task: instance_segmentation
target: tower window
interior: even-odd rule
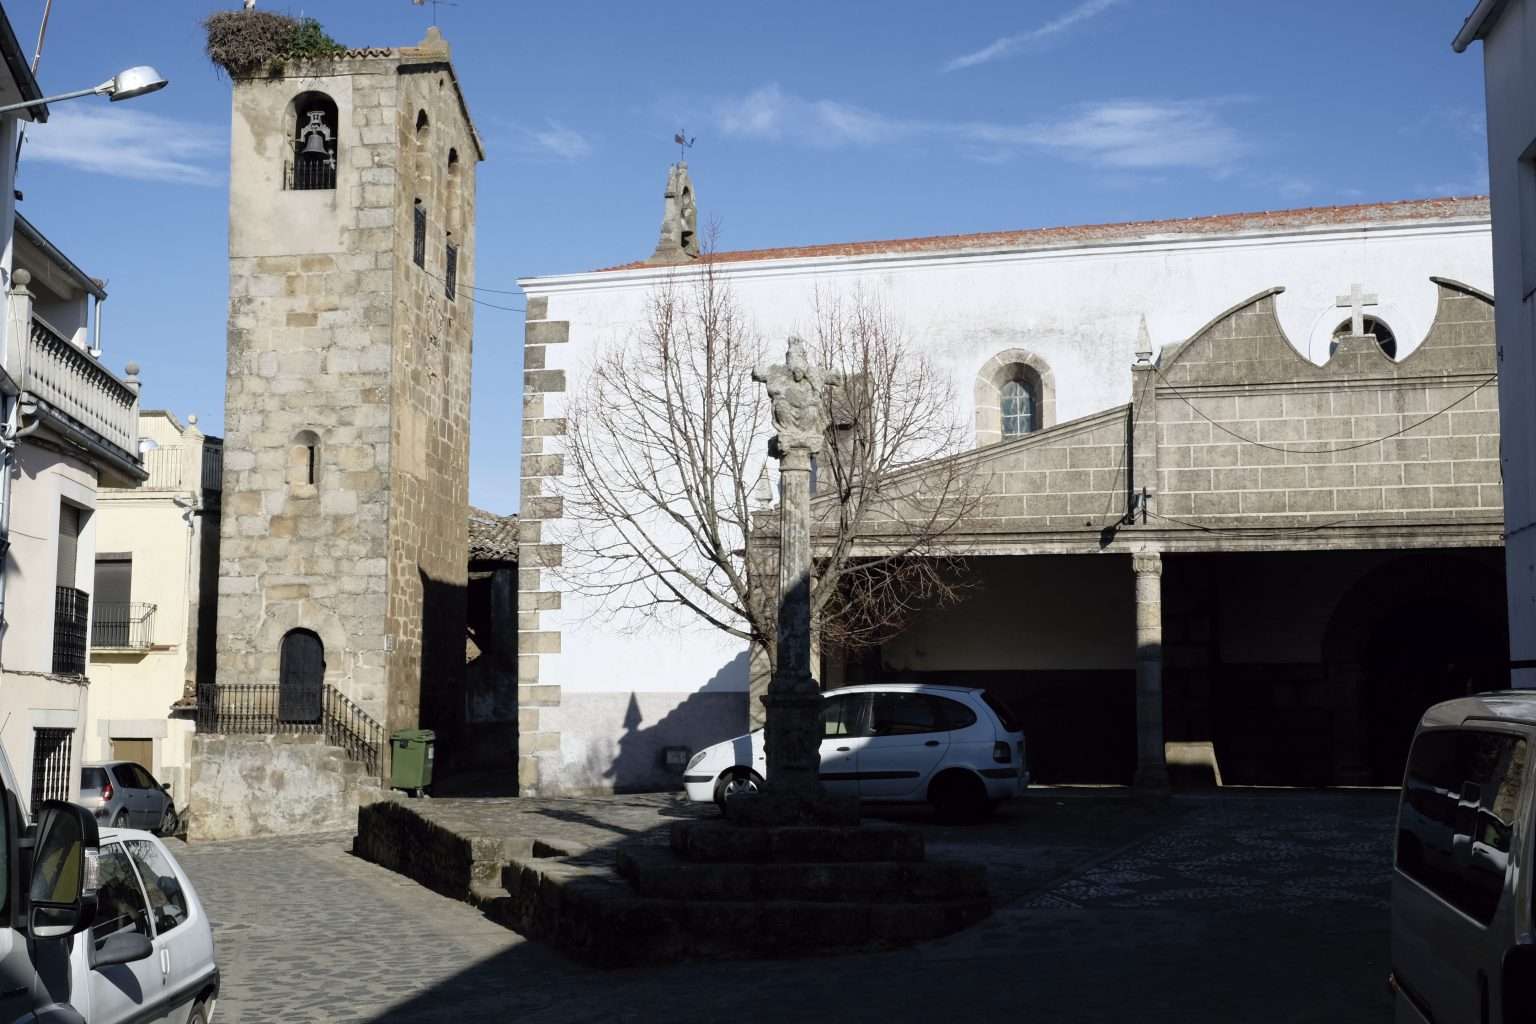
[[[320,439],[314,431],[304,430],[295,435],[289,450],[287,473],[290,492],[299,497],[314,496],[317,492],[320,463]]]
[[[427,216],[425,204],[418,197],[414,204],[414,227],[413,260],[418,267],[424,267],[425,263]]]
[[[1383,320],[1370,316],[1363,316],[1363,332],[1374,337],[1379,348],[1390,359],[1396,359],[1397,347],[1395,335],[1389,326]],[[1336,327],[1333,333],[1330,348],[1330,357],[1337,348],[1340,341],[1352,332],[1352,324],[1350,320],[1345,320]]]
[[[292,154],[287,166],[286,185],[290,190],[334,190],[336,183],[338,148],[337,137],[338,119],[336,103],[323,93],[307,92],[295,98],[291,108],[292,114],[291,126]]]
[[[445,297],[453,301],[456,297],[456,287],[458,252],[458,247],[450,240],[446,245],[445,262]]]

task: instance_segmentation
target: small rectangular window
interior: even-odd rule
[[[450,241],[446,246],[445,263],[445,297],[453,301],[456,297],[456,287],[458,247]]]
[[[413,260],[418,267],[424,267],[426,244],[426,233],[427,221],[425,208],[421,201],[417,200],[414,207],[414,233]]]
[[[1492,920],[1504,888],[1526,769],[1527,743],[1517,735],[1489,730],[1445,729],[1422,732],[1412,745],[1398,820],[1397,868],[1472,918],[1484,924]]]

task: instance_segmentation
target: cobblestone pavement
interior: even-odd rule
[[[1058,1021],[1219,1022],[1388,1021],[1386,896],[1394,797],[1386,793],[1220,794],[1149,805],[1103,797],[1021,800],[997,822],[973,829],[935,827],[918,812],[893,817],[928,831],[930,855],[988,861],[999,908],[991,919],[966,933],[912,950],[811,960],[702,964],[604,973],[583,968],[486,920],[478,912],[350,855],[344,834],[176,846],[214,921],[224,988],[218,1018],[224,1022],[527,1021],[533,1024],[597,1021],[921,1020],[977,1011]],[[530,801],[494,812],[545,817],[565,840],[606,835],[609,843],[648,836],[679,811],[672,799],[651,797],[604,801]]]

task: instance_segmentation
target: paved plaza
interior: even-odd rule
[[[1387,1021],[1387,898],[1394,796],[1388,792],[1187,795],[1156,805],[1109,794],[1035,795],[1008,808],[993,823],[971,828],[934,826],[920,809],[891,815],[926,831],[931,855],[989,863],[998,911],[978,928],[913,950],[796,961],[743,961],[608,972],[584,968],[491,922],[479,912],[351,855],[349,834],[176,846],[213,919],[224,986],[218,1017],[224,1022],[583,1021],[941,1020],[959,1011],[1038,1016],[1051,1021],[1228,1022]],[[670,797],[629,797],[604,800],[508,801],[494,814],[531,816],[549,839],[598,850],[603,836],[636,839],[690,811]]]

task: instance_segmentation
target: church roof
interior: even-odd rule
[[[1229,214],[1175,219],[1056,227],[871,241],[861,241],[715,253],[711,258],[717,262],[746,262],[791,259],[1062,248],[1081,245],[1328,228],[1370,227],[1438,221],[1488,220],[1491,215],[1488,196],[1399,200],[1377,203]],[[599,271],[617,271],[648,268],[649,263],[637,261]]]

